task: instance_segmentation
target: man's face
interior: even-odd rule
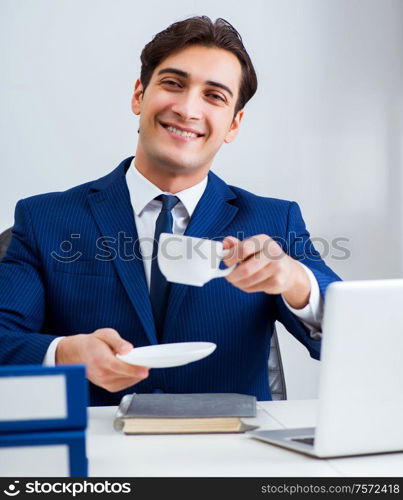
[[[204,169],[208,170],[216,153],[224,142],[231,142],[237,134],[243,112],[239,111],[234,119],[235,106],[238,98],[241,78],[241,66],[235,55],[222,49],[199,46],[190,46],[167,57],[154,71],[145,92],[140,81],[136,82],[132,103],[133,112],[140,115],[140,131],[137,157],[141,162],[177,173],[190,173],[196,170]]]

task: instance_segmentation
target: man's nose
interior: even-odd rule
[[[199,120],[203,117],[202,110],[202,103],[200,97],[195,93],[190,92],[186,92],[178,96],[171,108],[174,113],[179,116],[184,120]]]

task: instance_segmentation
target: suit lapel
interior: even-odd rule
[[[129,248],[133,250],[134,257],[123,257],[123,245],[117,243],[118,254],[113,261],[123,285],[139,317],[151,344],[156,344],[157,340],[149,295],[144,270],[131,201],[125,178],[125,174],[130,165],[132,158],[127,158],[110,174],[94,182],[88,198],[92,213],[103,236],[122,241],[122,237],[131,237]]]
[[[206,189],[193,214],[184,235],[214,239],[222,239],[226,236],[225,229],[232,221],[238,211],[238,207],[230,203],[236,196],[234,192],[220,179],[210,171]],[[172,326],[178,313],[189,286],[172,283],[169,297],[164,330],[169,330]]]

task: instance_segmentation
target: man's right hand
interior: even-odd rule
[[[124,362],[116,358],[115,353],[123,354],[129,351],[133,348],[132,344],[122,338],[116,330],[109,328],[103,328],[95,331],[89,334],[80,334],[64,337],[59,343],[56,350],[56,365],[71,364],[82,364],[86,365],[86,376],[93,383],[111,392],[117,392],[133,385],[148,377],[149,373],[148,367],[134,366]]]

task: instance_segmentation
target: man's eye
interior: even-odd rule
[[[179,83],[171,80],[167,80],[162,82],[163,84],[167,84],[169,86],[176,87],[180,87]]]
[[[214,93],[210,93],[206,95],[210,97],[211,97],[215,100],[225,102],[225,99],[219,94]]]

